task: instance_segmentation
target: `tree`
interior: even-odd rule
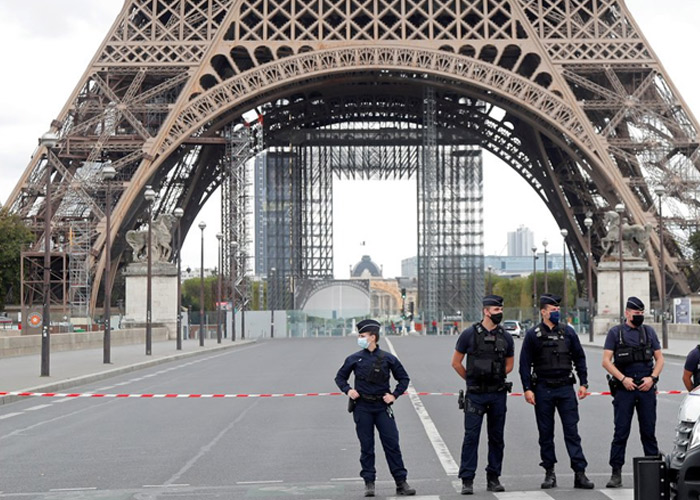
[[[0,309],[4,309],[6,302],[19,304],[21,279],[21,253],[35,240],[32,232],[17,215],[10,214],[5,210],[0,210],[0,233],[2,237],[2,244],[0,244]]]

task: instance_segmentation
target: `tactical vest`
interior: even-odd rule
[[[488,332],[480,322],[474,324],[475,333],[474,338],[475,346],[474,353],[468,354],[467,361],[467,376],[482,385],[501,385],[505,383],[506,377],[505,367],[506,341],[505,334],[502,327],[498,326],[494,332]]]
[[[642,324],[641,329],[640,344],[636,346],[630,346],[625,343],[623,336],[623,330],[622,326],[618,326],[618,342],[615,348],[614,355],[614,364],[618,367],[640,362],[645,363],[651,362],[654,359],[652,347],[647,343],[648,339],[645,328]]]
[[[700,384],[700,361],[696,366],[693,372],[692,379],[694,388],[699,386]],[[700,351],[700,345],[699,345],[695,348]]]
[[[540,325],[534,330],[539,343],[539,348],[533,361],[533,366],[535,373],[557,370],[562,371],[572,371],[572,358],[569,346],[565,338],[565,330],[558,324],[550,334],[543,332]]]

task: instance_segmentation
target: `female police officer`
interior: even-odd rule
[[[347,357],[335,378],[336,385],[356,403],[351,405],[357,434],[360,442],[361,454],[360,461],[362,469],[360,474],[365,482],[365,497],[373,497],[375,493],[375,477],[374,428],[377,428],[391,473],[396,483],[396,494],[400,496],[415,496],[416,490],[409,487],[406,481],[407,471],[404,465],[399,444],[399,435],[391,405],[408,387],[409,377],[399,360],[391,354],[379,349],[378,344],[380,324],[374,320],[368,319],[358,323],[358,344],[362,350]],[[390,373],[398,382],[394,391],[390,392]],[[351,387],[347,381],[352,371],[355,375],[355,388]]]

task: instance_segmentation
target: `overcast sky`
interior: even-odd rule
[[[0,40],[3,75],[0,85],[0,199],[4,203],[25,168],[40,136],[49,128],[51,120],[59,114],[121,9],[122,0],[0,0]],[[334,196],[334,249],[336,278],[347,278],[349,269],[364,253],[383,266],[385,276],[400,275],[400,259],[416,255],[416,182],[344,181],[336,184]],[[699,69],[697,53],[700,42],[700,0],[627,0],[628,6],[686,102],[697,117],[700,113]],[[544,238],[549,240],[552,251],[561,253],[562,242],[559,230],[548,210],[524,181],[508,167],[487,154],[484,163],[485,250],[487,254],[506,254],[506,234],[523,224],[533,230],[538,248]],[[212,239],[205,252],[205,267],[216,266],[216,248],[214,236],[220,227],[218,202],[216,196],[198,216],[208,221],[206,235]],[[190,232],[183,251],[184,266],[199,267],[199,230]]]

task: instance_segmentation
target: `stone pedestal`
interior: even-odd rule
[[[177,269],[174,264],[159,262],[152,264],[151,282],[152,288],[152,306],[151,311],[152,325],[156,324],[166,326],[169,332],[169,337],[174,338],[177,318]],[[126,285],[125,290],[125,316],[122,323],[128,327],[138,327],[145,326],[147,305],[147,264],[139,262],[130,264],[124,272]]]
[[[614,325],[619,324],[621,315],[619,294],[620,290],[620,268],[619,261],[602,261],[598,267],[598,280],[596,310],[596,316],[594,320],[594,333],[599,334],[605,334]],[[650,304],[650,274],[651,268],[645,260],[631,258],[623,260],[623,307],[628,296],[635,296],[641,299],[648,308]]]

